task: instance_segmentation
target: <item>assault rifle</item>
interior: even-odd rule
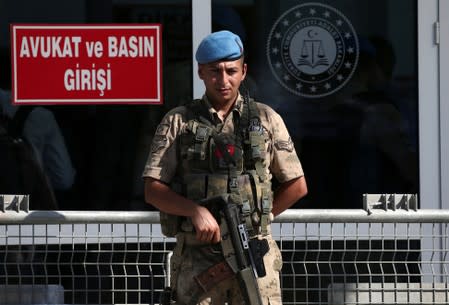
[[[266,239],[260,240],[256,238],[252,239],[249,238],[245,220],[241,211],[241,207],[237,204],[232,202],[229,195],[219,196],[208,199],[206,207],[210,208],[212,213],[217,216],[217,209],[221,217],[217,217],[220,224],[222,239],[221,244],[226,261],[236,274],[247,305],[263,305],[257,281],[257,277],[262,277],[266,275],[266,272],[263,260],[263,256],[268,252],[269,246]]]
[[[191,304],[197,304],[196,299],[202,292],[206,292],[222,279],[235,274],[240,284],[241,291],[245,299],[245,304],[252,305],[263,305],[257,281],[257,278],[265,276],[266,272],[263,260],[264,255],[268,252],[269,248],[268,241],[265,239],[260,240],[256,238],[250,239],[248,235],[246,224],[241,208],[238,204],[231,202],[230,195],[223,195],[210,198],[200,201],[201,204],[210,210],[220,225],[221,237],[222,238],[221,245],[226,262],[224,261],[213,266],[201,274],[193,276],[202,290],[196,293],[192,299]],[[168,287],[161,294],[161,300],[160,304],[166,305],[173,304],[171,291]],[[211,279],[211,274],[214,275]]]

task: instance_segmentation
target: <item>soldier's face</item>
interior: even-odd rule
[[[211,103],[216,103],[220,104],[233,103],[236,99],[238,95],[238,90],[242,81],[245,79],[247,67],[242,58],[234,61],[223,61],[199,65],[198,72],[200,77],[204,82],[206,89],[206,93]]]

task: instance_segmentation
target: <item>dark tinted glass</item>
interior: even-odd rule
[[[41,1],[28,0],[12,1],[0,0],[1,50],[1,88],[4,92],[10,89],[9,36],[9,23],[104,23],[108,24],[115,23],[157,23],[162,24],[164,105],[102,105],[44,106],[46,113],[54,117],[68,153],[69,162],[64,162],[59,170],[60,179],[52,182],[58,203],[58,208],[62,210],[141,210],[150,208],[143,200],[143,182],[141,176],[155,129],[162,116],[172,107],[192,98],[192,32],[191,1],[53,1],[49,0]],[[46,123],[38,120],[36,130],[43,128]],[[7,94],[2,94],[5,98],[8,105]],[[53,160],[49,163],[53,165],[57,162]],[[33,199],[31,198],[31,208],[33,208]]]
[[[245,45],[250,78],[247,86],[253,97],[270,105],[281,114],[285,121],[303,165],[310,193],[295,207],[318,208],[361,208],[363,193],[418,193],[418,116],[416,2],[407,0],[390,1],[382,0],[373,2],[344,0],[308,2],[300,1],[261,1],[234,1],[230,6],[228,1],[213,1],[213,30],[228,29],[241,35]]]

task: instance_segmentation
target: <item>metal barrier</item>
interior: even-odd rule
[[[281,278],[284,304],[449,304],[448,270],[449,264],[449,210],[432,210],[398,209],[394,211],[388,205],[381,209],[353,210],[290,210],[277,217],[272,225],[273,236],[277,240],[283,256],[284,263]],[[0,215],[0,304],[62,303],[71,304],[158,304],[159,294],[165,285],[167,273],[167,258],[174,245],[174,240],[162,236],[157,212],[34,211],[4,210]]]

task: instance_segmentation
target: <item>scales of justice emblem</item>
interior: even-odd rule
[[[356,32],[347,18],[332,6],[316,3],[307,3],[291,8],[281,15],[272,27],[267,44],[267,57],[271,71],[280,84],[289,91],[297,95],[312,98],[317,98],[332,94],[344,86],[351,77],[358,63],[359,45]]]
[[[298,61],[298,66],[303,66],[301,65],[308,66],[314,68],[321,65],[328,66],[329,64],[328,58],[326,57],[325,52],[323,48],[323,40],[303,39],[303,45],[301,49],[300,59]]]

